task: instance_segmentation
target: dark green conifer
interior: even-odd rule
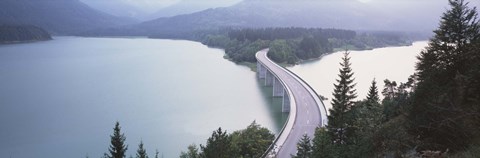
[[[222,131],[221,127],[219,129],[213,132],[211,137],[210,138],[209,137],[205,146],[201,145],[200,146],[204,157],[213,158],[225,158],[230,157],[231,152],[230,143],[231,145],[231,140],[226,131]]]
[[[445,12],[441,19],[439,28],[434,31],[435,35],[430,41],[428,47],[420,54],[416,69],[418,81],[413,98],[412,106],[409,111],[410,133],[416,136],[422,142],[418,149],[421,150],[462,150],[472,141],[472,137],[476,135],[473,131],[478,131],[478,125],[471,125],[479,117],[478,110],[478,93],[474,94],[472,90],[471,85],[478,82],[478,78],[474,81],[469,79],[474,69],[473,65],[479,61],[475,59],[475,54],[478,54],[479,50],[471,51],[475,41],[478,41],[480,37],[480,28],[476,8],[472,9],[468,7],[468,3],[463,0],[449,0],[450,9]],[[473,111],[477,111],[477,113],[470,113]]]
[[[113,135],[109,136],[111,137],[111,144],[109,150],[110,154],[109,157],[112,158],[125,158],[125,154],[127,150],[127,145],[125,145],[125,142],[126,138],[122,132],[121,134],[121,128],[118,121],[117,121],[115,125],[114,131]]]
[[[347,130],[349,127],[349,118],[348,113],[354,104],[353,100],[356,98],[355,85],[353,75],[355,74],[352,72],[349,54],[346,50],[342,59],[339,77],[336,81],[338,83],[334,85],[335,87],[333,94],[332,105],[332,109],[330,109],[330,114],[328,117],[328,131],[331,135],[334,144],[346,144],[347,140]]]
[[[146,148],[145,150],[144,147],[143,141],[141,141],[137,150],[136,157],[137,158],[148,158],[148,156],[146,152]]]
[[[292,156],[292,157],[297,158],[310,158],[312,154],[312,146],[310,137],[306,134],[304,134],[300,141],[297,144],[297,151],[296,156]]]

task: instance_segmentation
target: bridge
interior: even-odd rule
[[[273,97],[282,97],[283,102],[282,107],[282,112],[289,112],[288,118],[284,126],[272,144],[262,157],[277,157],[281,158],[290,157],[290,155],[295,155],[297,151],[297,144],[303,135],[306,134],[311,138],[313,138],[316,127],[325,126],[327,122],[327,117],[326,108],[316,92],[303,80],[292,72],[280,66],[272,61],[267,57],[268,49],[264,49],[256,53],[257,65],[257,69],[258,77],[265,80],[265,86],[273,86]]]

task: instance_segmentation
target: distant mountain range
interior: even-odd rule
[[[249,28],[272,27],[298,27],[321,28],[333,28],[366,31],[374,30],[414,32],[428,32],[437,27],[440,15],[445,10],[446,2],[440,3],[436,0],[427,0],[419,1],[407,0],[403,1],[373,0],[367,4],[356,0],[245,0],[233,6],[209,9],[187,14],[175,15],[194,10],[186,4],[193,4],[191,0],[184,1],[158,12],[156,16],[167,16],[140,23],[131,19],[114,16],[92,8],[78,0],[0,0],[0,24],[11,24],[15,25],[22,24],[34,25],[43,28],[53,34],[70,35],[108,36],[129,35],[156,36],[164,35],[167,37],[173,34],[187,34],[193,32],[223,28]]]
[[[229,7],[209,9],[189,14],[179,15],[171,17],[165,17],[126,27],[105,29],[90,32],[89,35],[138,35],[163,37],[162,36],[168,37],[173,34],[184,33],[189,33],[201,30],[208,30],[222,28],[246,28],[275,27],[296,27],[319,28],[332,28],[369,31],[373,30],[392,31],[415,32],[430,32],[437,27],[440,15],[444,10],[445,3],[426,3],[411,1],[404,3],[409,5],[398,5],[402,3],[388,3],[379,0],[378,3],[363,3],[357,0],[300,0],[296,1],[284,0],[245,0],[237,4]]]
[[[78,0],[0,0],[0,24],[21,25],[34,25],[43,28],[53,34],[67,35],[94,29],[105,27],[112,27],[134,23],[135,22],[129,19],[116,17],[91,8]]]

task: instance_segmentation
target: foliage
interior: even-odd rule
[[[236,157],[241,158],[260,157],[268,148],[272,144],[275,137],[268,129],[259,125],[254,121],[245,129],[236,131],[230,134],[229,135],[226,131],[222,131],[221,128],[213,132],[211,137],[208,138],[206,146],[200,145],[201,153],[195,145],[190,145],[187,152],[182,152],[180,156],[182,158],[216,158]]]
[[[348,137],[351,131],[352,122],[350,121],[349,117],[351,117],[350,110],[354,104],[353,99],[357,98],[356,97],[356,93],[354,87],[355,85],[353,75],[354,73],[352,72],[349,54],[348,52],[345,52],[340,65],[342,66],[340,70],[339,79],[337,79],[337,84],[334,85],[335,87],[333,94],[334,98],[332,100],[332,109],[330,109],[330,114],[328,117],[328,123],[327,127],[332,139],[334,144],[339,145],[346,145]]]
[[[222,131],[222,128],[217,128],[219,129],[213,132],[211,137],[210,138],[209,137],[205,146],[201,145],[200,146],[203,156],[209,158],[222,158],[231,157],[231,148],[230,143],[231,145],[231,139],[228,135],[226,131]]]
[[[188,146],[188,150],[189,151],[185,152],[182,151],[180,155],[180,158],[200,158],[199,150],[197,146],[194,144],[192,144]]]
[[[297,60],[294,54],[291,53],[293,50],[289,43],[288,44],[286,40],[274,40],[270,45],[270,49],[268,53],[269,58],[270,58],[275,61],[282,63],[286,62],[286,63],[290,64],[294,64]]]
[[[291,28],[260,28],[254,29],[250,28],[240,29],[222,29],[218,31],[206,31],[210,33],[196,33],[194,40],[200,41],[204,44],[213,47],[217,47],[225,49],[226,55],[235,62],[256,62],[255,53],[261,49],[270,48],[271,57],[274,61],[282,63],[294,64],[301,60],[306,60],[320,57],[325,54],[333,52],[334,48],[343,48],[350,45],[355,49],[365,49],[389,46],[394,45],[406,45],[411,44],[401,34],[385,32],[384,33],[372,32],[366,32],[362,33],[362,39],[355,31],[335,29],[314,29],[290,27]]]
[[[268,148],[272,144],[275,137],[268,129],[259,125],[254,121],[249,125],[246,129],[233,132],[230,136],[232,140],[231,144],[233,152],[235,157],[260,157]]]
[[[137,150],[136,157],[137,158],[148,158],[148,156],[146,152],[146,148],[145,150],[144,147],[143,141],[141,141]]]
[[[125,135],[122,133],[121,132],[121,128],[118,121],[117,121],[114,128],[114,132],[113,135],[109,136],[111,137],[111,144],[109,148],[109,151],[110,155],[106,155],[110,158],[125,158],[125,154],[128,148],[128,147],[125,143],[125,139],[126,139]]]
[[[444,151],[448,149],[452,151],[464,150],[471,143],[472,137],[479,137],[476,131],[480,131],[480,113],[478,105],[480,105],[480,98],[478,88],[473,86],[478,85],[478,67],[480,50],[475,43],[479,41],[480,35],[480,26],[475,9],[470,9],[464,0],[449,0],[451,8],[443,14],[439,28],[434,31],[435,35],[430,41],[429,46],[420,54],[416,69],[417,71],[418,82],[413,99],[413,105],[409,113],[410,133],[417,136],[420,142],[418,150],[437,150]]]
[[[297,152],[295,156],[291,156],[294,158],[308,158],[312,156],[312,146],[310,138],[307,134],[304,134],[301,139],[297,144]]]
[[[52,39],[51,35],[46,31],[38,27],[29,25],[0,25],[0,44],[3,43],[28,42],[27,41],[49,40]]]
[[[313,140],[313,144],[312,149],[313,147],[312,156],[312,157],[317,158],[331,158],[336,157],[335,154],[334,148],[331,137],[327,131],[327,128],[321,127],[320,127],[316,129],[315,134]]]

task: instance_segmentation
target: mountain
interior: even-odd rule
[[[123,18],[116,17],[91,8],[78,0],[0,0],[0,24],[23,25],[34,25],[45,29],[51,33],[55,34],[68,35],[89,30],[105,27],[110,27],[128,24],[132,24],[133,21]]]
[[[250,28],[273,27],[296,27],[319,28],[329,28],[344,29],[362,31],[387,31],[410,32],[422,38],[428,37],[433,29],[437,27],[442,12],[445,11],[447,4],[446,0],[424,0],[420,1],[412,0],[372,0],[368,2],[356,0],[298,0],[294,1],[288,0],[245,0],[235,5],[228,7],[213,8],[193,13],[168,17],[160,18],[127,27],[104,29],[91,32],[87,35],[133,35],[152,36],[166,38],[184,38],[194,32],[223,28]]]
[[[10,43],[27,42],[36,41],[51,40],[52,38],[48,32],[40,28],[34,26],[28,25],[17,25],[15,26],[11,25],[0,25],[0,44],[6,43]]]
[[[136,19],[145,20],[145,17],[149,15],[150,13],[134,5],[132,5],[128,3],[126,3],[130,1],[120,0],[79,0],[83,3],[84,3],[93,8],[115,16],[133,18],[131,19]]]
[[[426,5],[414,6],[420,4],[414,1],[410,1],[409,5],[399,6],[388,6],[400,12],[392,12],[387,8],[383,8],[377,4],[382,3],[365,3],[355,0],[300,0],[296,1],[282,0],[245,0],[233,6],[228,7],[209,9],[194,13],[165,18],[161,18],[145,22],[130,28],[132,30],[143,30],[136,33],[144,34],[166,34],[187,32],[197,30],[203,30],[227,27],[231,27],[235,28],[240,27],[310,27],[333,28],[359,30],[409,31],[429,32],[436,27],[440,13],[419,13],[431,9],[431,7],[438,7],[437,11],[444,9],[437,5]],[[414,13],[420,14],[418,16],[412,15]]]
[[[204,0],[200,1],[196,0],[181,0],[181,1],[177,3],[167,7],[163,8],[156,12],[146,17],[150,20],[162,17],[171,17],[173,16],[185,14],[189,14],[197,12],[211,8],[228,7],[240,2],[242,0]]]

